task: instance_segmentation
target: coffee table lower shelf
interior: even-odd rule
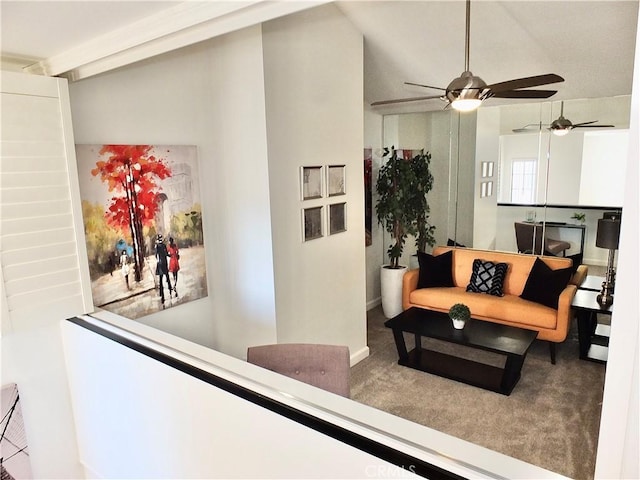
[[[448,314],[421,308],[413,307],[386,321],[384,325],[392,330],[399,358],[397,364],[440,376],[505,395],[510,395],[521,376],[521,370],[527,353],[538,333],[534,331],[471,318],[462,330],[454,329]],[[491,352],[506,357],[503,368],[475,361],[470,359],[423,348],[422,337],[430,338],[469,348]],[[404,333],[414,334],[415,348],[408,353]]]
[[[400,359],[397,364],[457,381],[505,395],[510,395],[520,378],[520,371],[515,372],[505,369],[427,349],[422,348],[409,351],[406,359]]]

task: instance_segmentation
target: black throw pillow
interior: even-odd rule
[[[583,255],[582,253],[578,253],[578,254],[571,255],[566,257],[571,259],[573,263],[571,269],[572,267],[572,273],[576,273],[577,269],[582,263],[583,259]]]
[[[479,259],[475,259],[473,262],[471,278],[465,291],[479,293],[486,293],[491,295],[500,297],[504,296],[503,289],[503,285],[506,274],[509,265],[505,263],[496,263]]]
[[[451,239],[448,239],[447,242],[447,246],[453,246],[466,248],[466,246],[455,241]]]
[[[417,288],[444,287],[455,287],[452,274],[453,252],[451,250],[437,256],[433,256],[424,252],[417,251],[419,266],[420,268]]]
[[[523,291],[520,297],[524,299],[538,303],[557,309],[558,305],[559,296],[566,287],[574,273],[572,267],[553,270],[543,261],[539,258],[536,258],[528,277]]]

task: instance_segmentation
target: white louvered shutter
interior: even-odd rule
[[[63,79],[8,72],[2,72],[0,78],[1,89],[0,158],[0,247],[1,258],[0,299],[2,303],[2,331],[7,333],[59,321],[65,318],[93,311],[82,218],[67,82]]]

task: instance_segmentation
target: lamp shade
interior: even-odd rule
[[[613,250],[618,249],[620,233],[620,221],[611,219],[598,219],[598,222],[596,238],[596,246],[602,248]]]

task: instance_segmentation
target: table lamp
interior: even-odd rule
[[[614,264],[615,250],[617,250],[619,245],[620,227],[620,219],[598,219],[596,239],[596,247],[609,249],[608,259],[605,280],[602,284],[602,289],[600,293],[597,297],[597,302],[603,306],[610,306],[613,302],[613,295],[615,283],[615,273]]]

